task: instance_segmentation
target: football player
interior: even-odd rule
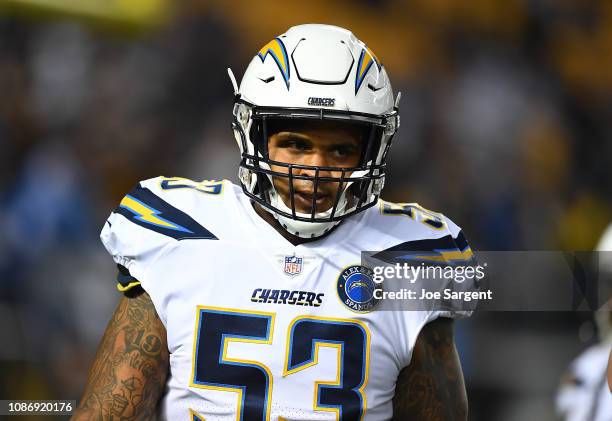
[[[125,292],[104,334],[75,419],[148,419],[155,416],[172,420],[465,420],[467,415],[466,389],[453,337],[453,313],[438,311],[378,311],[371,270],[361,264],[361,250],[385,250],[397,247],[467,258],[472,254],[460,229],[446,217],[412,204],[392,204],[379,199],[385,180],[385,164],[391,141],[399,125],[397,106],[385,68],[368,47],[345,28],[312,24],[293,27],[261,48],[248,67],[239,87],[229,70],[235,92],[232,127],[241,152],[238,187],[227,181],[194,181],[173,177],[160,177],[140,182],[121,202],[105,224],[100,238],[119,267],[118,289]]]
[[[612,395],[607,384],[610,380],[610,369],[608,365],[612,349],[612,299],[609,294],[612,277],[612,223],[604,233],[597,247],[599,258],[600,280],[607,284],[601,290],[608,295],[608,300],[595,314],[595,320],[598,330],[599,342],[589,347],[574,360],[563,377],[556,400],[557,410],[564,421],[612,421]]]

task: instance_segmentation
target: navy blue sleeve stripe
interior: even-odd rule
[[[173,238],[178,240],[191,239],[204,239],[217,240],[218,238],[188,215],[182,211],[174,207],[160,198],[148,189],[137,185],[130,193],[123,198],[119,206],[114,212],[122,215],[132,222],[143,227]]]
[[[469,245],[467,240],[465,236],[462,231],[460,231],[454,241],[459,249],[461,250],[465,250]]]
[[[471,250],[463,234],[460,232],[456,239],[449,235],[434,239],[414,240],[401,243],[375,254],[373,257],[389,263],[412,263],[447,264],[464,264],[472,261],[473,255]]]
[[[416,240],[404,242],[384,250],[384,252],[401,252],[405,251],[420,252],[429,252],[438,249],[447,249],[456,248],[455,240],[449,235],[443,237],[432,239]]]

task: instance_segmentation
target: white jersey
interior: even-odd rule
[[[603,342],[589,348],[573,361],[569,368],[569,372],[559,391],[557,398],[557,410],[564,421],[612,421],[612,398],[607,381],[607,368],[608,360],[612,346],[611,342]]]
[[[141,182],[109,217],[100,237],[116,262],[129,270],[133,282],[124,282],[120,290],[139,283],[150,296],[166,329],[170,360],[170,374],[159,417],[171,420],[390,420],[396,380],[401,369],[409,364],[417,336],[425,324],[442,314],[435,311],[376,311],[372,306],[372,278],[360,264],[362,250],[385,250],[403,243],[416,242],[418,250],[429,247],[451,253],[472,254],[459,228],[447,218],[414,205],[383,202],[342,222],[331,234],[316,241],[294,246],[256,213],[249,199],[231,182],[195,182],[187,179],[161,177]]]

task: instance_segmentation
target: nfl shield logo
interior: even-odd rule
[[[301,273],[302,268],[302,264],[303,258],[295,256],[285,256],[284,272],[290,276],[295,276]]]

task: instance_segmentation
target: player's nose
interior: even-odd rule
[[[304,165],[312,167],[327,167],[329,164],[326,154],[322,151],[317,151],[309,155],[305,160]],[[302,174],[311,176],[315,176],[317,172],[315,168],[307,168],[302,170]],[[318,176],[330,176],[330,171],[320,170],[318,172]]]

